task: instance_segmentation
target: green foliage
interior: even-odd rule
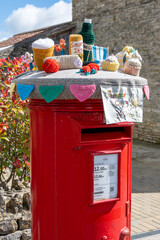
[[[29,180],[30,172],[30,157],[29,146],[29,113],[27,107],[27,101],[21,101],[18,95],[14,93],[11,99],[9,92],[11,83],[13,78],[20,74],[29,70],[29,64],[21,59],[15,58],[12,60],[8,58],[8,60],[0,59],[0,184],[7,182],[14,179],[17,174],[20,180],[27,181]],[[5,179],[6,169],[10,169],[10,173],[6,181]]]

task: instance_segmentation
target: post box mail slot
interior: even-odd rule
[[[93,141],[108,140],[119,139],[130,138],[131,136],[131,134],[130,127],[97,127],[98,128],[94,127],[96,128],[86,128],[81,130],[81,141]]]

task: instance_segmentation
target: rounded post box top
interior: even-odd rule
[[[70,89],[70,85],[74,84],[77,85],[88,85],[95,84],[96,90],[92,96],[89,98],[94,99],[101,99],[101,91],[100,86],[105,86],[103,85],[112,86],[119,86],[142,87],[148,85],[147,79],[140,77],[130,75],[119,72],[113,72],[100,70],[95,74],[89,75],[87,76],[83,73],[78,73],[79,69],[73,69],[69,70],[61,70],[55,73],[47,73],[43,71],[30,71],[22,74],[16,77],[12,82],[17,84],[34,85],[34,89],[31,93],[29,97],[29,98],[34,99],[42,99],[42,97],[40,93],[39,92],[39,87],[42,86],[54,86],[63,85],[64,89],[61,93],[57,98],[58,99],[75,99],[74,95],[71,93]]]

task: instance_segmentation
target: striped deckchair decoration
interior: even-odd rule
[[[108,48],[101,47],[97,46],[92,46],[92,53],[93,61],[98,64],[101,65],[103,60],[105,60],[107,58],[108,52]]]
[[[118,58],[119,66],[119,70],[123,70],[126,60],[127,62],[132,56],[132,54],[128,54],[127,52],[120,52],[116,54],[117,60]]]

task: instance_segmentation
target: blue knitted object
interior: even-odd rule
[[[34,85],[30,85],[18,84],[17,86],[17,90],[20,96],[21,100],[25,100],[30,94],[33,90],[34,89]]]

